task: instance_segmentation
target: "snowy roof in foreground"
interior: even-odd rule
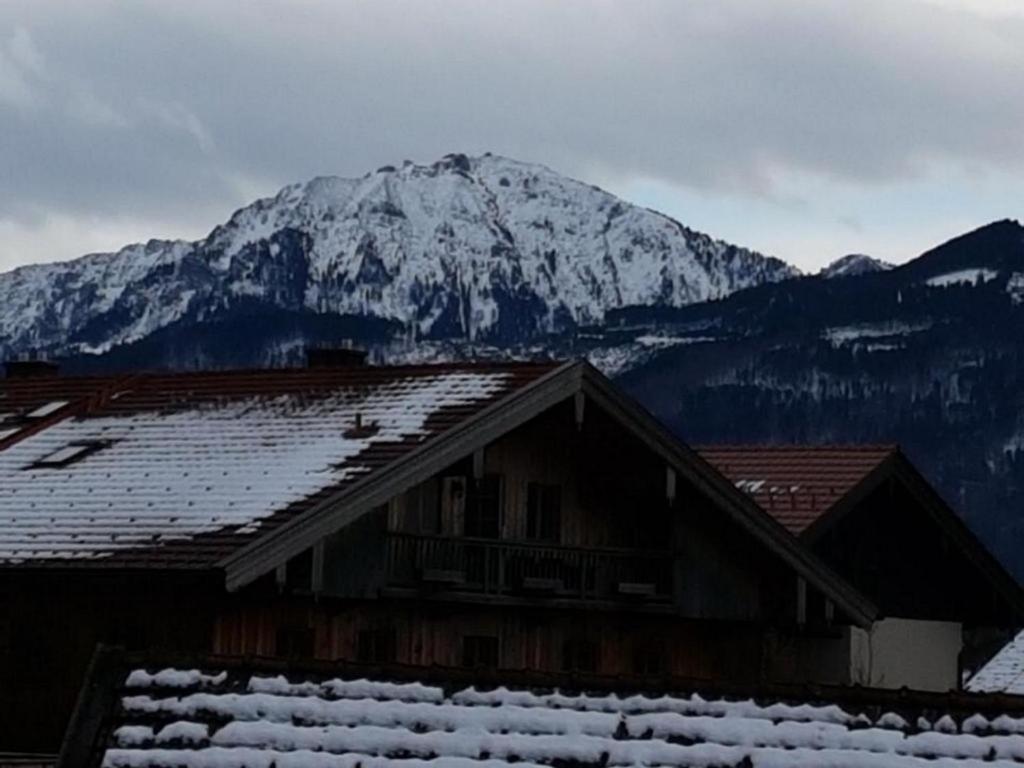
[[[999,692],[1024,696],[1024,631],[1015,637],[969,680],[967,684],[968,690],[979,692]]]
[[[28,419],[36,403],[22,402],[24,434],[0,451],[0,563],[56,561],[119,562],[155,561],[168,565],[207,565],[326,496],[388,463],[551,369],[550,365],[445,366],[329,369],[146,376],[117,380],[96,380],[76,406]],[[3,384],[13,402],[29,383],[10,380]],[[45,386],[60,389],[60,381]]]
[[[107,684],[121,687],[111,700],[116,711],[106,741],[80,734],[77,743],[97,744],[104,768],[152,768],[224,766],[235,768],[442,766],[460,768],[504,768],[509,765],[583,766],[843,766],[899,768],[917,766],[1010,766],[1024,759],[1024,720],[1018,712],[990,717],[941,708],[950,699],[933,696],[924,704],[909,695],[900,696],[901,714],[889,710],[878,691],[853,691],[862,701],[856,706],[829,701],[727,700],[714,696],[574,695],[551,690],[445,689],[428,684],[262,672],[250,667],[228,670],[136,669]]]

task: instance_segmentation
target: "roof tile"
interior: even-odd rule
[[[897,450],[895,445],[771,446],[767,445],[737,445],[719,446],[709,445],[696,447],[701,456],[727,477],[795,535],[801,534]]]

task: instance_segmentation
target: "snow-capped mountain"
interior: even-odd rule
[[[378,318],[397,324],[408,337],[478,340],[516,340],[602,321],[609,310],[632,305],[676,307],[726,295],[739,289],[794,276],[796,270],[782,262],[699,234],[664,215],[626,203],[601,189],[561,176],[547,168],[487,154],[476,158],[452,154],[431,165],[386,166],[360,178],[323,177],[290,186],[241,210],[199,242],[153,240],[107,254],[93,254],[68,263],[24,267],[0,276],[0,351],[10,354],[32,349],[55,354],[108,350],[175,325],[201,323],[245,304],[308,314]]]
[[[818,276],[828,279],[839,277],[847,277],[888,270],[894,268],[892,264],[864,254],[847,254],[837,259],[820,270]]]

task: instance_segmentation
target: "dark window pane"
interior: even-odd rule
[[[287,562],[286,569],[286,586],[289,591],[309,592],[312,588],[312,549],[307,549]]]
[[[420,532],[427,534],[437,534],[441,532],[440,485],[436,479],[432,479],[425,482],[421,487],[421,504],[420,515],[421,523]]]
[[[556,543],[561,540],[561,487],[557,485],[548,485],[537,483],[529,483],[527,491],[527,529],[526,534],[528,539]]]
[[[491,538],[500,538],[500,520],[502,484],[500,475],[486,475],[482,478],[470,481],[465,516],[465,535],[470,537]]]

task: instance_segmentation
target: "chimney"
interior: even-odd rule
[[[368,354],[366,350],[352,347],[311,347],[306,349],[307,367],[312,369],[357,367],[365,365]]]
[[[59,372],[59,364],[53,361],[38,359],[28,359],[24,360],[12,360],[4,362],[5,377],[22,379],[33,378],[49,378],[56,377]]]

